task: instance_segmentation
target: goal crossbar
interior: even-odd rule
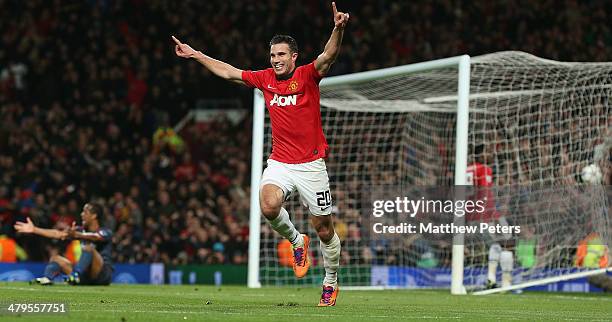
[[[509,91],[486,92],[480,93],[471,93],[469,97],[470,100],[474,100],[494,98],[501,98],[521,96],[546,95],[552,95],[560,93],[564,93],[573,91],[582,90],[612,89],[612,85],[602,84],[604,85],[596,85],[576,87],[566,87],[554,89],[527,90]],[[429,104],[453,102],[457,102],[458,96],[454,95],[449,95],[447,96],[429,97],[424,99],[423,102]]]
[[[471,56],[465,55],[430,61],[406,65],[375,70],[325,78],[320,83],[320,87],[323,88],[331,86],[364,82],[406,74],[450,67],[455,67],[462,64],[469,63]]]

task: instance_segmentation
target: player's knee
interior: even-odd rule
[[[280,210],[282,203],[282,191],[280,198],[278,192],[279,188],[275,187],[269,187],[267,184],[262,190],[260,197],[260,206],[262,214],[268,219],[271,220],[276,218],[280,212]]]
[[[277,217],[280,211],[281,205],[277,202],[271,198],[262,198],[260,205],[262,214],[267,218],[271,220]]]
[[[334,234],[334,229],[326,225],[323,226],[317,227],[317,233],[320,240],[324,242],[328,242],[333,238]]]
[[[52,255],[50,258],[49,262],[51,263],[52,262],[60,263],[62,262],[64,258],[62,256],[55,254],[57,255]]]

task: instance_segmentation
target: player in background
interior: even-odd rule
[[[502,225],[509,225],[504,216],[500,216],[496,208],[494,193],[489,188],[493,186],[493,173],[492,168],[487,165],[487,155],[484,149],[484,145],[477,145],[474,150],[475,159],[473,163],[469,164],[467,168],[467,184],[480,188],[476,191],[475,200],[486,200],[485,211],[483,214],[470,214],[466,215],[466,220],[473,222],[484,222],[491,223],[497,221]],[[512,273],[514,262],[512,251],[504,249],[507,245],[502,246],[499,242],[500,236],[491,236],[494,241],[489,248],[488,261],[487,288],[498,288],[496,274],[498,265],[500,265],[502,270],[502,287],[510,286],[512,282]],[[502,234],[501,239],[506,242],[513,236],[510,234]]]
[[[83,228],[77,227],[74,222],[70,229],[63,231],[55,229],[45,229],[36,227],[28,217],[26,222],[17,222],[14,227],[18,233],[36,234],[44,237],[63,240],[68,239],[81,240],[81,256],[77,264],[73,266],[67,258],[57,255],[52,256],[45,269],[44,276],[35,279],[35,282],[45,285],[53,285],[53,279],[61,273],[68,275],[68,283],[74,285],[110,285],[112,278],[113,268],[111,259],[112,245],[112,232],[108,229],[102,228],[104,212],[101,206],[94,203],[86,203],[83,208],[81,215]]]
[[[291,221],[288,213],[283,204],[295,189],[299,193],[301,201],[307,206],[311,215],[311,221],[320,240],[320,249],[324,260],[325,274],[322,293],[319,306],[334,306],[338,294],[337,271],[339,266],[340,248],[340,240],[335,232],[331,215],[332,203],[328,176],[324,159],[327,153],[328,147],[321,125],[319,82],[327,73],[338,55],[344,31],[349,19],[349,14],[337,11],[335,3],[332,2],[334,27],[322,53],[311,63],[297,67],[298,47],[296,42],[291,36],[275,35],[270,42],[270,68],[258,71],[243,71],[223,62],[209,57],[172,37],[176,44],[175,51],[179,57],[193,58],[214,74],[229,81],[260,89],[263,93],[267,108],[270,114],[273,142],[272,153],[268,159],[259,190],[261,211],[275,231],[290,241],[292,245],[294,261],[293,269],[296,277],[300,278],[306,275],[310,265],[309,252],[309,237],[298,232]]]

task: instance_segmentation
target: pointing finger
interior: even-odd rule
[[[181,43],[175,36],[171,36],[173,40],[174,40],[177,45],[181,45]]]
[[[332,7],[334,16],[337,14],[337,10],[335,2],[332,2]]]

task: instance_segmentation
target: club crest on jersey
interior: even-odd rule
[[[293,80],[292,80],[288,86],[287,89],[290,91],[296,91],[298,87],[299,83],[297,81]]]
[[[297,103],[297,95],[279,96],[281,95],[275,94],[274,95],[273,99],[269,102],[269,106],[271,107],[275,105],[280,106],[296,105]]]

